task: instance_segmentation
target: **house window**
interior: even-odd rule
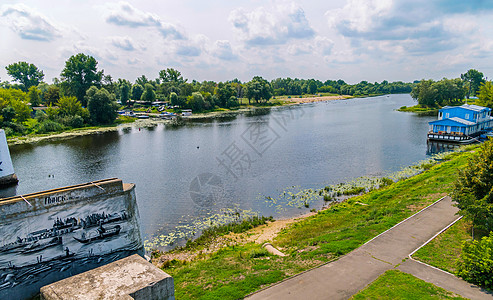
[[[446,113],[445,117],[448,118],[449,118],[449,113]]]
[[[465,114],[465,118],[468,119],[469,119],[469,114]]]

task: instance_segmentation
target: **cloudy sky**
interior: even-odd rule
[[[269,80],[280,77],[328,79],[343,79],[351,84],[361,81],[409,81],[425,78],[457,77],[472,67],[479,70],[489,77],[493,77],[493,0],[315,0],[305,1],[263,0],[239,0],[123,1],[119,2],[67,0],[21,1],[2,0],[0,6],[0,80],[12,80],[6,73],[5,66],[18,60],[33,63],[45,72],[45,80],[50,84],[53,77],[58,77],[67,58],[80,52],[94,56],[99,62],[98,67],[114,78],[125,78],[133,81],[142,74],[154,80],[160,70],[170,67],[178,69],[187,79],[223,81],[237,78],[246,82],[257,74]]]

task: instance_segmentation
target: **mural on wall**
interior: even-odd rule
[[[2,241],[0,245],[0,299],[17,299],[28,298],[42,286],[50,283],[91,269],[136,253],[142,254],[143,246],[139,228],[134,189],[134,185],[124,185],[121,180],[113,179],[88,184],[35,194],[9,198],[0,200],[0,234]],[[31,289],[30,293],[25,293],[26,289]],[[19,297],[13,297],[16,293]]]

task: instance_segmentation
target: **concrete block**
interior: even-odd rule
[[[174,300],[174,285],[173,278],[138,255],[133,255],[106,265],[65,279],[48,285],[41,288],[41,299],[49,300],[76,299],[108,299],[163,300]]]

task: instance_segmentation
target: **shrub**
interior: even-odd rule
[[[6,137],[9,137],[14,135],[14,132],[11,128],[7,127],[5,128],[4,129]]]
[[[42,122],[47,119],[48,119],[48,115],[44,112],[40,110],[37,110],[35,114],[35,118],[39,121],[37,122]]]
[[[465,242],[458,263],[458,275],[467,281],[493,290],[493,232],[490,232],[489,236],[485,236],[479,241],[477,240],[469,242]]]
[[[46,120],[39,124],[39,125],[36,131],[38,133],[45,133],[61,131],[64,129],[63,125],[54,121],[50,120]]]
[[[11,128],[13,132],[13,134],[17,133],[24,134],[26,130],[24,126],[21,124],[13,122],[3,122],[3,127],[6,128]]]
[[[250,258],[257,258],[267,256],[269,255],[269,252],[264,248],[260,248],[262,249],[255,249],[250,252],[249,255]]]
[[[84,121],[82,117],[78,115],[74,115],[76,116],[67,116],[63,118],[62,119],[61,121],[63,125],[68,126],[74,128],[78,128],[83,127],[84,123]]]
[[[388,186],[394,183],[395,182],[391,179],[386,177],[382,177],[384,178],[381,178],[382,183],[378,186],[381,187],[383,187]]]

